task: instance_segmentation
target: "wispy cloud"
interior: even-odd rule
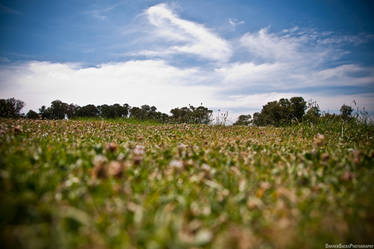
[[[269,28],[263,28],[257,32],[244,34],[240,40],[242,46],[248,49],[248,52],[255,58],[261,59],[267,62],[293,62],[298,63],[306,61],[307,57],[309,66],[317,65],[323,62],[327,59],[331,59],[333,54],[335,59],[337,59],[344,55],[344,51],[339,50],[336,48],[327,46],[321,42],[326,39],[316,32],[312,31],[301,31],[296,27],[289,30],[284,30],[280,33],[273,33],[269,32]]]
[[[201,58],[221,62],[228,61],[232,53],[231,47],[229,43],[207,28],[204,25],[180,18],[167,4],[158,4],[147,9],[144,13],[152,27],[149,35],[153,36],[155,41],[161,41],[165,42],[164,46],[161,49],[137,51],[137,55],[154,56],[162,56],[174,54],[183,54],[192,55]]]
[[[106,7],[95,7],[92,9],[85,11],[84,13],[89,15],[97,19],[102,20],[106,20],[110,12],[124,3],[123,1],[120,1],[116,3]]]
[[[314,31],[302,30],[296,27],[279,33],[271,33],[268,28],[264,28],[256,32],[244,34],[240,39],[240,45],[247,50],[248,56],[248,61],[231,63],[216,69],[216,72],[221,75],[224,83],[232,88],[251,87],[261,87],[262,91],[277,90],[290,90],[298,88],[315,87],[323,88],[329,86],[353,86],[374,84],[374,68],[353,64],[340,64],[336,62],[348,52],[337,45],[331,46],[332,39],[339,43],[354,43],[361,38],[352,36],[352,39],[342,39],[341,37],[326,33],[322,34]],[[330,64],[339,64],[331,68]],[[328,42],[322,42],[328,40]]]
[[[230,18],[229,17],[228,22],[235,30],[236,26],[244,24],[246,22],[237,19],[235,18]]]
[[[10,62],[9,58],[5,57],[2,57],[1,55],[0,59],[0,63],[9,63]]]
[[[8,7],[0,3],[0,10],[5,12],[8,13],[16,15],[22,15],[22,12],[19,11],[15,9],[11,8]]]

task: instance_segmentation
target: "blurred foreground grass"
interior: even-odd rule
[[[359,124],[355,122],[328,122],[316,125],[301,124],[284,128],[269,128],[193,125],[159,125],[87,120],[75,121],[58,121],[0,120],[0,235],[2,248],[213,248],[325,248],[325,243],[332,244],[346,243],[374,244],[374,130],[372,126]]]

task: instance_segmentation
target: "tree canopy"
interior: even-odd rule
[[[340,111],[341,115],[343,119],[348,119],[352,117],[353,108],[350,106],[344,104],[344,105],[341,106]]]
[[[313,123],[317,122],[323,118],[329,119],[334,118],[339,118],[345,120],[352,119],[352,115],[353,109],[351,106],[343,105],[340,109],[340,115],[326,113],[322,116],[320,109],[318,105],[315,101],[311,101],[310,100],[308,104],[302,97],[292,97],[291,99],[287,99],[283,98],[278,101],[272,101],[263,106],[260,112],[254,112],[252,120],[250,115],[240,115],[234,125],[248,125],[250,124],[258,126],[286,126],[291,124],[295,122],[307,121]]]
[[[247,115],[241,115],[237,118],[239,119],[232,125],[249,125],[251,122],[251,115],[249,114]]]
[[[11,98],[7,99],[0,99],[0,117],[7,118],[15,118],[20,117],[21,114],[20,113],[21,110],[24,106],[25,105],[23,101],[15,99],[16,98]]]
[[[292,97],[291,99],[287,99],[283,98],[278,101],[269,102],[265,105],[263,107],[260,113],[255,113],[253,117],[253,123],[258,126],[269,125],[279,126],[290,125],[293,121],[298,122],[302,121],[303,116],[304,116],[307,105],[306,101],[301,97]]]
[[[171,119],[173,122],[180,123],[185,123],[204,124],[208,124],[211,120],[211,116],[213,111],[203,106],[195,107],[191,105],[188,106],[190,107],[175,108],[170,111],[172,114]]]

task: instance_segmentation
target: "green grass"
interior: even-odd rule
[[[133,118],[121,118],[105,119],[97,117],[98,118],[86,117],[79,117],[77,118],[73,118],[72,121],[102,121],[111,122],[122,123],[133,124],[152,125],[157,125],[162,124],[161,122],[154,120],[149,119],[147,120],[141,120]]]
[[[60,121],[0,120],[0,233],[3,248],[205,248],[324,248],[326,244],[352,243],[357,244],[373,244],[374,224],[374,138],[374,127],[353,122],[327,121],[312,125],[304,123],[284,128],[227,126],[143,124],[120,121],[81,120]]]

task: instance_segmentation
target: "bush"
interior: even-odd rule
[[[40,117],[38,113],[32,110],[31,110],[26,114],[26,118],[31,119],[39,119]]]

